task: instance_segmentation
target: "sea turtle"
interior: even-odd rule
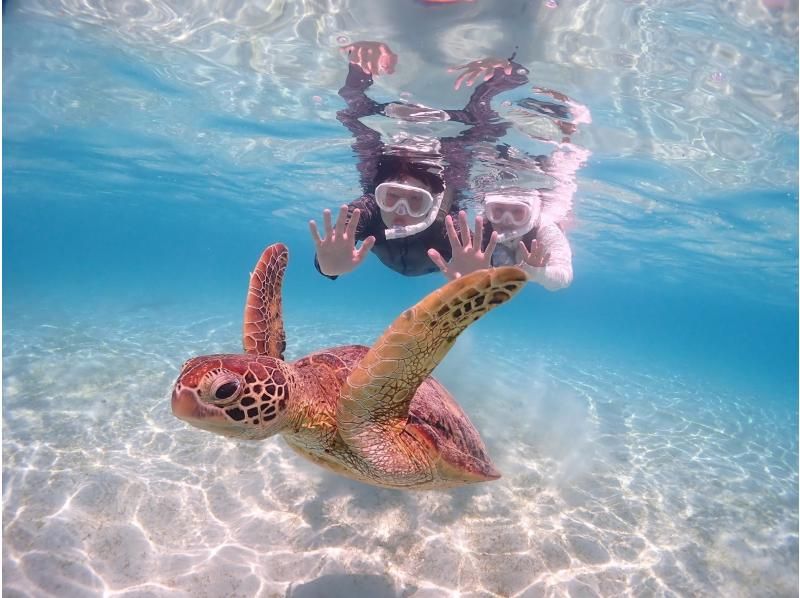
[[[429,375],[465,328],[488,311],[510,299],[526,282],[526,274],[515,266],[478,271],[449,282],[400,315],[372,347],[350,345],[321,350],[291,363],[284,362],[285,338],[282,319],[281,286],[289,251],[280,243],[265,249],[251,277],[244,315],[243,343],[246,354],[224,354],[191,358],[183,366],[170,399],[174,415],[192,425],[225,436],[261,440],[279,432],[293,449],[308,459],[335,472],[377,486],[407,489],[446,488],[500,478],[477,431],[447,390]]]

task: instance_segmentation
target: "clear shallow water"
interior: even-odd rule
[[[171,417],[166,397],[183,354],[237,350],[239,322],[201,310],[143,307],[129,312],[85,310],[65,326],[58,311],[6,329],[5,400],[5,588],[64,596],[107,592],[125,595],[444,595],[456,589],[468,595],[790,595],[796,584],[796,421],[757,405],[754,397],[723,394],[670,377],[619,370],[615,363],[547,350],[509,351],[499,345],[490,325],[466,334],[438,372],[473,417],[504,476],[501,482],[447,492],[404,493],[368,487],[321,471],[299,458],[280,441],[241,443],[199,434]],[[290,356],[297,357],[325,343],[368,342],[376,322],[369,321],[330,335],[336,314],[306,313],[302,324],[289,324]],[[493,370],[494,380],[473,368],[478,358]]]
[[[796,13],[756,3],[685,5],[563,3],[555,10],[529,2],[435,7],[409,3],[362,5],[281,4],[244,9],[200,3],[170,10],[159,4],[7,4],[4,29],[4,341],[3,345],[4,595],[453,595],[797,595],[797,98]],[[581,173],[571,229],[577,278],[569,290],[552,295],[533,287],[471,329],[437,372],[478,426],[504,478],[494,484],[448,492],[405,494],[366,487],[320,471],[293,455],[278,438],[255,444],[228,441],[186,427],[169,414],[167,395],[181,362],[190,355],[236,350],[247,274],[264,245],[283,240],[293,251],[285,291],[289,355],[296,358],[318,347],[373,340],[394,316],[441,282],[437,277],[402,279],[371,260],[361,270],[334,284],[315,274],[304,222],[323,208],[358,195],[349,135],[334,118],[344,69],[336,40],[385,39],[401,57],[396,76],[378,80],[373,97],[392,99],[402,92],[430,105],[462,106],[469,92],[453,92],[443,67],[509,49],[500,32],[514,38],[534,83],[568,93],[590,107],[594,121],[575,138],[593,154]],[[517,130],[507,141],[526,150],[533,143]]]

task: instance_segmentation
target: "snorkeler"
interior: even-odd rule
[[[448,215],[445,222],[447,230],[451,256],[449,262],[434,248],[429,249],[429,256],[447,278],[453,279],[482,268],[505,265],[519,265],[527,273],[529,281],[537,283],[551,291],[565,288],[571,284],[573,276],[571,247],[561,225],[569,213],[576,188],[575,175],[588,158],[589,151],[569,143],[562,143],[549,157],[537,157],[543,171],[555,182],[551,187],[538,189],[507,185],[481,194],[481,214],[476,217],[474,233],[470,234],[466,213],[462,210],[457,217],[460,231],[456,231],[452,216]]]
[[[337,117],[355,136],[353,147],[359,158],[358,168],[364,195],[341,208],[334,224],[329,209],[323,213],[324,237],[320,235],[316,222],[309,221],[310,232],[316,247],[315,265],[322,274],[330,278],[355,270],[371,249],[385,265],[404,275],[413,276],[436,272],[437,266],[428,255],[428,248],[435,248],[446,260],[451,257],[445,226],[445,215],[458,213],[463,191],[468,187],[472,144],[478,141],[497,140],[505,134],[510,123],[496,121],[496,114],[491,107],[491,99],[499,93],[526,84],[528,70],[512,60],[488,58],[456,67],[465,71],[458,79],[470,86],[482,75],[484,80],[474,91],[464,110],[440,110],[403,102],[376,103],[364,93],[373,83],[373,75],[393,73],[398,58],[385,43],[374,42],[358,42],[342,48],[349,54],[349,73],[339,94],[347,103],[347,108],[338,112]],[[379,133],[359,120],[370,115],[381,115],[407,122],[426,123],[451,120],[470,126],[457,136],[435,139],[410,135],[398,137],[384,144]],[[363,243],[356,249],[356,241]]]
[[[493,176],[476,185],[480,206],[474,233],[470,234],[465,212],[460,212],[456,223],[450,215],[446,220],[451,257],[449,262],[433,247],[428,254],[447,278],[453,279],[478,269],[513,264],[521,266],[527,272],[529,280],[553,291],[565,288],[571,284],[573,276],[571,248],[562,226],[571,214],[573,197],[577,189],[576,174],[590,156],[590,151],[570,142],[579,125],[592,122],[588,108],[562,93],[534,86],[536,96],[519,100],[506,117],[520,130],[536,140],[556,147],[550,155],[531,156],[504,145],[496,146],[493,157],[497,167]],[[545,175],[549,182],[546,187],[512,183],[526,170]]]
[[[571,136],[578,130],[578,125],[591,123],[591,116],[587,107],[558,91],[534,86],[535,96],[516,101],[514,106],[504,115],[517,129],[538,141],[555,147],[550,155],[529,156],[506,145],[495,146],[493,160],[497,166],[494,176],[482,177],[483,181],[474,185],[480,204],[474,232],[470,234],[465,213],[461,212],[456,223],[451,216],[446,221],[451,257],[449,262],[433,247],[428,254],[445,276],[452,279],[476,270],[493,266],[517,264],[527,272],[529,280],[553,291],[565,288],[571,284],[573,276],[571,247],[562,227],[571,214],[573,197],[577,189],[576,174],[589,157],[590,151],[571,142]],[[549,179],[546,185],[514,183],[527,169]]]

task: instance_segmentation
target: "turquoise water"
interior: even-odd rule
[[[3,594],[11,596],[794,596],[798,592],[797,8],[756,1],[692,3],[478,1],[441,7],[415,2],[263,3],[64,2],[5,3],[3,37]],[[279,437],[248,444],[189,428],[170,414],[169,393],[182,362],[192,355],[238,351],[248,273],[266,244],[283,241],[292,252],[283,292],[289,359],[326,346],[372,342],[396,315],[444,282],[438,275],[405,279],[370,257],[360,269],[332,283],[315,272],[306,221],[361,194],[349,133],[335,118],[346,67],[337,46],[362,39],[385,40],[400,57],[396,74],[378,78],[369,95],[383,101],[403,97],[432,106],[463,108],[471,89],[453,90],[448,66],[518,48],[517,60],[530,69],[531,84],[494,100],[501,116],[535,84],[564,92],[592,111],[572,140],[592,153],[579,178],[569,228],[576,280],[555,294],[534,285],[466,331],[434,374],[449,388],[480,431],[503,478],[490,484],[441,492],[409,493],[373,488],[322,471],[293,454]],[[501,140],[522,151],[542,152],[519,125]]]

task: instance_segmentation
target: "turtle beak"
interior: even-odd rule
[[[172,411],[175,416],[190,423],[195,423],[199,420],[220,419],[224,421],[225,417],[215,408],[202,403],[195,392],[187,388],[183,388],[179,390],[177,388],[173,390],[171,402]]]
[[[173,390],[171,403],[173,415],[181,419],[188,419],[192,417],[199,406],[199,402],[195,393],[187,389],[181,389],[179,392],[177,388]]]

